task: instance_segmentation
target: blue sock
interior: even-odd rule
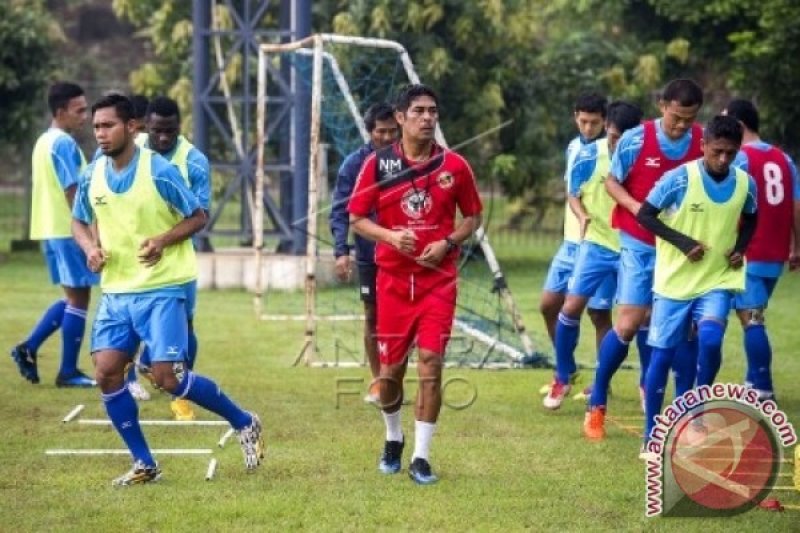
[[[151,368],[151,358],[149,350],[146,344],[144,344],[139,359],[139,364],[146,367]]]
[[[101,395],[107,413],[113,425],[122,438],[135,460],[141,460],[144,464],[152,467],[155,463],[140,426],[138,416],[138,407],[127,387],[123,386],[119,391]]]
[[[187,366],[191,371],[194,367],[198,350],[198,345],[197,338],[192,327],[189,330],[188,344],[187,357]]]
[[[58,300],[48,308],[23,344],[32,351],[36,352],[44,342],[51,335],[61,326],[66,306],[66,301],[62,300]]]
[[[665,348],[653,348],[651,361],[648,367],[645,383],[645,426],[644,441],[649,440],[651,431],[655,424],[654,417],[660,413],[663,405],[663,400],[670,370],[675,354],[675,348],[663,349]]]
[[[132,363],[129,368],[128,371],[126,379],[126,383],[129,382],[137,382],[136,367],[135,363]]]
[[[767,391],[772,391],[773,387],[771,375],[771,367],[772,351],[764,324],[753,324],[747,326],[744,331],[744,345],[747,358],[748,368],[748,381],[750,381],[755,389]]]
[[[555,334],[556,370],[556,379],[563,384],[569,383],[570,374],[574,372],[576,367],[574,353],[579,335],[580,329],[580,318],[574,319],[567,316],[562,313],[559,313]]]
[[[620,339],[615,331],[611,328],[601,342],[598,357],[598,366],[596,372],[589,404],[591,407],[602,406],[606,406],[607,402],[607,394],[611,379],[622,363],[627,356],[629,345]]]
[[[183,397],[212,412],[227,420],[235,430],[240,430],[252,422],[252,416],[237,405],[220,389],[218,385],[209,378],[187,371],[174,393],[175,397]]]
[[[645,326],[639,329],[636,336],[637,349],[639,354],[640,364],[640,378],[639,383],[640,387],[644,387],[646,373],[651,359],[652,347],[646,342],[649,334],[649,328]]]
[[[65,309],[64,316],[62,323],[62,353],[61,364],[59,374],[63,376],[69,376],[73,374],[77,371],[77,363],[82,343],[85,330],[87,310],[81,309],[67,305]]]
[[[677,347],[672,366],[675,382],[675,396],[677,397],[694,388],[694,384],[697,372],[698,346],[697,337],[681,342]]]
[[[697,386],[706,385],[711,385],[716,377],[721,365],[721,348],[725,328],[722,324],[712,320],[703,320],[698,325],[698,336],[699,344],[697,378]]]

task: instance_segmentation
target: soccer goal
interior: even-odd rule
[[[270,287],[262,274],[265,259],[263,236],[264,212],[256,209],[253,240],[256,268],[255,312],[261,320],[303,324],[295,362],[315,366],[354,366],[363,364],[363,308],[356,285],[319,284],[320,264],[333,262],[333,246],[328,224],[331,201],[329,191],[339,165],[347,155],[370,139],[361,114],[371,104],[382,101],[390,102],[405,84],[420,82],[405,48],[395,41],[328,34],[316,34],[302,40],[284,44],[262,44],[259,51],[257,101],[257,128],[258,142],[255,205],[261,205],[266,176],[263,167],[277,151],[266,127],[270,107],[268,90],[271,84],[284,83],[288,76],[310,92],[310,110],[308,237],[305,261],[305,286],[302,297],[296,293],[287,295]],[[499,367],[549,366],[549,360],[535,349],[484,229],[480,228],[464,248],[459,266],[459,294],[453,334],[445,361],[448,365],[486,368]],[[436,138],[441,145],[447,146],[442,132],[437,129]]]

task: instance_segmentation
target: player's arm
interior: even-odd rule
[[[90,169],[87,169],[84,179],[80,182],[72,209],[72,214],[71,228],[74,239],[87,257],[87,266],[94,272],[99,272],[103,267],[107,258],[106,253],[102,251],[99,245],[94,226],[94,217],[88,194]]]
[[[706,248],[702,243],[666,225],[659,217],[662,210],[678,201],[682,189],[685,193],[685,167],[680,168],[666,174],[658,181],[645,200],[637,211],[637,221],[646,229],[663,240],[668,242],[680,250],[691,263],[702,259]]]
[[[341,281],[349,281],[352,271],[350,253],[350,247],[347,243],[350,223],[347,205],[354,188],[358,171],[355,164],[357,162],[354,154],[345,159],[340,168],[336,178],[329,220],[329,224],[334,241],[335,271],[337,278]]]
[[[140,244],[139,255],[140,262],[148,267],[153,266],[159,262],[163,254],[164,249],[188,239],[203,228],[207,220],[207,216],[198,199],[185,184],[184,180],[177,169],[171,165],[166,164],[154,173],[154,183],[162,199],[174,209],[183,215],[183,219],[164,233],[147,238]]]
[[[638,215],[640,209],[642,204],[632,197],[624,187],[614,175],[610,174],[605,181],[605,186],[608,193],[614,200],[618,204],[635,215]]]
[[[623,184],[634,165],[640,153],[643,144],[641,126],[624,132],[620,139],[612,157],[610,173],[605,182],[606,190],[616,203],[636,216],[639,210],[641,203],[631,196]]]
[[[793,237],[789,260],[789,268],[793,271],[800,269],[800,177],[796,166],[790,157],[786,154],[786,158],[789,165],[792,176],[793,188]]]
[[[584,239],[591,218],[581,199],[583,186],[589,181],[594,172],[596,164],[596,153],[582,157],[579,155],[572,167],[567,180],[567,202],[571,210],[578,219],[580,227],[580,238]]]
[[[72,209],[79,184],[81,173],[80,171],[83,159],[80,149],[75,141],[65,136],[57,139],[53,146],[53,150],[51,156],[56,173],[57,178],[64,192],[68,204]]]
[[[756,230],[757,224],[757,218],[756,201],[757,195],[755,182],[752,177],[748,177],[748,193],[742,211],[738,230],[737,239],[733,249],[728,253],[729,263],[733,268],[739,268],[743,265],[745,252]]]
[[[210,210],[211,182],[211,174],[210,165],[207,157],[200,152],[196,148],[191,150],[187,163],[191,191],[197,198],[201,206],[208,214]]]

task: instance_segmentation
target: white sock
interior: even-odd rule
[[[382,412],[386,427],[386,440],[400,442],[404,441],[403,437],[401,423],[401,409],[393,413]]]
[[[412,459],[421,458],[427,460],[429,459],[429,452],[430,444],[436,428],[436,424],[415,420],[415,449]]]

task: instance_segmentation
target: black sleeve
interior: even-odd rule
[[[757,213],[742,213],[741,220],[741,224],[733,251],[734,253],[738,252],[744,254],[755,232],[757,224]]]
[[[677,248],[685,255],[700,243],[688,236],[669,227],[662,221],[658,217],[660,210],[649,202],[645,201],[641,206],[637,216],[637,220],[643,227],[662,239],[668,242]]]

